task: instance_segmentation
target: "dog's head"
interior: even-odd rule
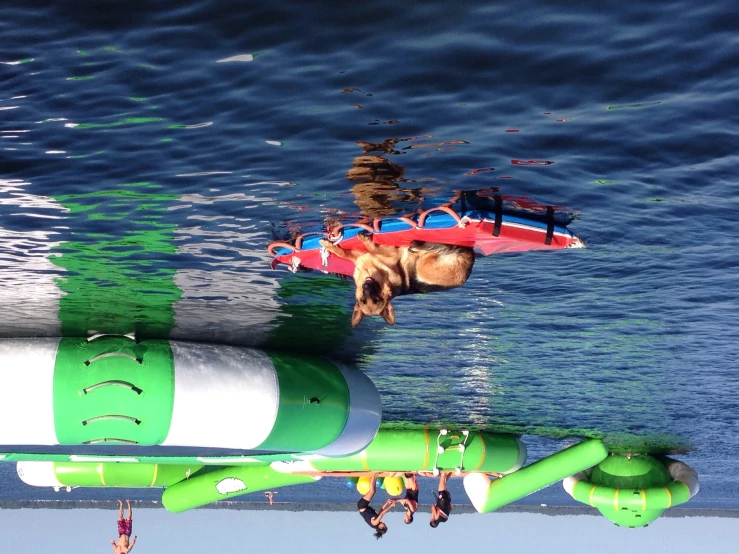
[[[351,321],[352,327],[356,327],[365,315],[380,315],[389,325],[394,325],[395,321],[395,313],[391,303],[392,295],[390,286],[371,277],[366,277],[362,283],[357,283],[355,294],[356,301],[352,315]]]

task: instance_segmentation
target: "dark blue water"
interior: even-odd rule
[[[557,449],[570,437],[603,437],[614,450],[689,452],[680,457],[700,472],[704,505],[736,505],[739,494],[736,478],[737,440],[737,239],[738,85],[735,5],[731,2],[569,3],[567,7],[541,2],[324,3],[320,9],[300,2],[229,4],[202,1],[185,7],[143,4],[49,3],[0,10],[0,336],[83,334],[90,330],[136,330],[140,335],[283,348],[327,354],[356,362],[381,389],[387,424],[399,426],[446,423],[524,433],[533,459]],[[578,218],[570,227],[589,244],[586,250],[498,256],[479,260],[467,285],[448,293],[398,299],[396,327],[366,320],[353,332],[349,327],[351,285],[325,275],[295,275],[270,269],[266,245],[312,226],[353,217],[410,213],[463,189],[490,188],[576,209]],[[511,160],[547,160],[549,165],[516,165]]]

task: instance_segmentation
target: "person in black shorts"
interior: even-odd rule
[[[403,477],[404,485],[406,492],[405,497],[397,501],[405,507],[404,521],[407,525],[414,521],[413,515],[417,511],[419,491],[415,473],[406,473]]]
[[[371,478],[370,491],[358,501],[357,506],[360,514],[367,524],[376,531],[374,535],[377,539],[381,538],[387,531],[387,525],[381,521],[383,517],[395,504],[395,500],[389,499],[384,503],[379,514],[369,505],[376,491],[376,481],[379,473],[372,473]]]
[[[431,507],[430,527],[434,528],[438,527],[439,523],[443,523],[447,522],[452,511],[451,495],[447,490],[447,482],[452,472],[441,473],[436,496],[436,504]]]

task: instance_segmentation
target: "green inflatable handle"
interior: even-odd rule
[[[601,440],[588,440],[549,456],[519,470],[493,481],[484,473],[474,473],[467,475],[464,479],[465,490],[477,512],[486,513],[495,510],[555,483],[569,476],[598,464],[609,455]]]

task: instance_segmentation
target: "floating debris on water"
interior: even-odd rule
[[[555,163],[554,161],[544,160],[525,160],[511,159],[511,163],[515,165],[550,165]]]
[[[494,171],[494,168],[490,167],[485,167],[487,168],[477,168],[465,173],[464,175],[467,176],[472,176],[485,172]]]
[[[606,108],[608,110],[624,109],[645,107],[654,105],[661,104],[661,101],[655,101],[653,102],[637,103],[631,104],[611,105]]]
[[[250,62],[254,60],[254,54],[243,54],[230,57],[222,59],[216,61],[216,63],[239,62]]]

